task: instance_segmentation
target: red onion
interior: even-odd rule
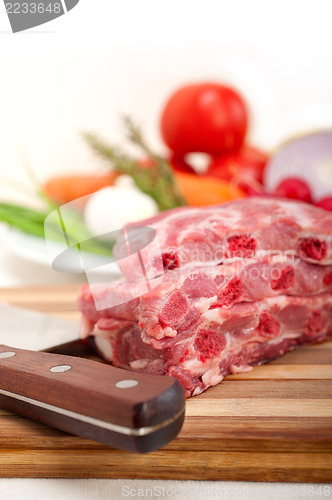
[[[327,196],[332,195],[332,130],[325,130],[309,134],[289,141],[281,146],[268,162],[265,169],[264,178],[264,184],[268,191],[274,191],[283,179],[290,177],[297,177],[302,179],[307,182],[311,189],[313,197],[315,201]]]

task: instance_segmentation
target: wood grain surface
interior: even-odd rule
[[[139,478],[172,479],[224,480],[328,482],[332,480],[332,341],[313,346],[304,346],[268,364],[254,368],[252,372],[228,377],[219,385],[187,401],[186,419],[182,430],[176,439],[160,450],[144,455],[140,455],[113,449],[82,438],[78,438],[0,409],[0,477],[100,478]],[[76,308],[77,285],[56,287],[43,287],[0,290],[0,301],[65,318],[78,320],[79,314]]]

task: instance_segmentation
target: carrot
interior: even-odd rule
[[[119,174],[115,172],[111,172],[106,174],[96,175],[94,174],[59,176],[51,178],[42,186],[42,191],[55,202],[59,204],[64,204],[95,192],[104,187],[112,185]]]
[[[244,191],[231,183],[208,176],[204,176],[178,171],[174,171],[174,175],[182,193],[188,204],[188,205],[201,206],[217,204],[245,197],[246,196]]]

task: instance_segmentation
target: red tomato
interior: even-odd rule
[[[238,149],[242,144],[247,130],[248,114],[244,101],[236,91],[226,86],[215,83],[199,83],[185,86],[176,91],[170,98],[166,104],[161,117],[161,134],[168,147],[177,154],[183,155],[190,152],[202,152],[214,155]]]
[[[304,202],[311,203],[312,199],[311,191],[309,186],[303,179],[296,177],[289,177],[284,179],[283,179],[277,187],[275,193],[277,196],[304,201]]]
[[[326,197],[317,202],[316,205],[317,206],[326,210],[331,211],[332,211],[332,197],[330,196],[331,197]]]
[[[249,194],[260,194],[263,190],[263,185],[262,187],[264,169],[268,159],[267,155],[261,151],[248,145],[244,145],[239,151],[228,155],[224,155],[214,158],[210,164],[207,171],[207,175],[216,177],[237,184]]]
[[[169,161],[172,166],[174,170],[179,171],[191,173],[196,173],[194,168],[187,162],[183,156],[180,156],[175,154],[171,154],[169,158]]]

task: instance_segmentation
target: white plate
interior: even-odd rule
[[[12,228],[8,228],[8,230],[1,232],[1,238],[7,249],[13,254],[25,260],[51,268],[52,266],[52,260],[49,254],[56,255],[60,255],[63,251],[63,247],[55,242],[48,243],[51,247],[51,252],[49,252],[50,248],[47,247],[44,239],[30,235]],[[94,266],[93,271],[94,274],[104,274],[106,273],[114,278],[122,275],[116,262],[109,264],[105,268],[105,257],[93,254],[86,254],[87,259],[93,257]]]

